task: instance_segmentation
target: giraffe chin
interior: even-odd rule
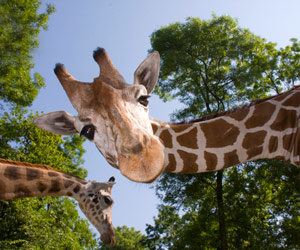
[[[151,139],[151,145],[147,147],[144,147],[140,153],[136,154],[133,153],[125,156],[120,154],[119,159],[119,168],[122,174],[126,177],[135,182],[150,183],[156,180],[164,170],[164,156],[163,147],[160,142],[155,139]]]

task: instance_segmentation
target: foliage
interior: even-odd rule
[[[110,247],[103,245],[100,241],[99,245],[99,249],[104,250],[148,250],[148,249],[145,244],[146,240],[144,235],[139,231],[138,231],[133,228],[129,228],[126,226],[121,226],[123,227],[119,227],[115,228],[116,238],[116,244],[114,247]]]
[[[87,171],[80,166],[83,162],[82,158],[84,151],[82,144],[84,140],[81,136],[63,137],[48,132],[39,128],[33,124],[33,118],[39,114],[28,113],[27,117],[24,110],[15,109],[10,113],[5,113],[0,120],[0,143],[1,141],[0,154],[0,158],[8,158],[12,160],[23,161],[39,164],[47,164],[57,169],[83,178],[87,176]]]
[[[280,75],[282,80],[288,83],[290,83],[294,85],[299,81],[300,75],[300,44],[297,39],[293,38],[294,39],[291,39],[292,44],[290,47],[289,45],[282,49],[280,51],[281,58],[280,59]]]
[[[176,23],[163,27],[152,34],[151,39],[152,49],[161,52],[161,68],[159,81],[155,92],[165,101],[177,97],[186,107],[174,114],[174,118],[194,118],[208,113],[220,111],[254,98],[264,97],[272,90],[278,92],[282,89],[274,72],[278,66],[278,53],[274,43],[267,42],[263,39],[253,34],[249,30],[240,28],[235,20],[227,16],[215,17],[208,21],[202,21],[197,18],[188,18],[185,23]]]
[[[95,235],[90,232],[88,222],[79,217],[76,207],[76,202],[67,198],[62,198],[47,197],[43,198],[30,198],[11,201],[4,201],[0,202],[0,249],[93,249],[96,245]],[[10,114],[6,113],[0,120],[0,157],[14,160],[31,162],[32,163],[47,164],[55,168],[82,178],[86,177],[87,171],[81,167],[84,150],[82,144],[84,139],[78,136],[62,138],[60,136],[52,134],[36,127],[32,122],[34,115],[30,113],[26,115],[24,110],[16,110]]]
[[[31,70],[34,65],[32,61],[32,50],[38,46],[37,37],[41,28],[47,29],[46,24],[49,16],[54,10],[54,6],[48,5],[44,14],[39,10],[41,2],[37,0],[30,1],[24,0],[0,0],[0,96],[2,112],[0,118],[0,158],[43,164],[47,164],[57,169],[83,178],[87,176],[87,171],[80,166],[83,162],[82,156],[84,152],[82,145],[84,139],[77,136],[63,138],[40,129],[33,124],[33,119],[36,115],[25,110],[23,106],[28,106],[37,95],[39,90],[44,84],[43,78],[37,73],[31,78]],[[0,249],[78,249],[95,249],[97,243],[94,235],[90,232],[88,222],[79,217],[75,201],[64,197],[46,197],[42,198],[29,198],[10,201],[0,201]],[[4,111],[9,109],[9,113]]]
[[[299,196],[300,184],[297,168],[288,164],[284,164],[276,159],[272,161],[262,161],[255,163],[248,163],[225,171],[226,176],[223,184],[226,226],[227,230],[228,249],[242,249],[246,248],[287,249],[299,248],[298,236],[300,232],[299,215],[300,217],[299,204],[300,200]],[[210,173],[190,176],[169,174],[162,178],[156,188],[157,192],[163,203],[159,207],[159,213],[153,225],[147,225],[147,239],[150,249],[218,249],[220,245],[216,195],[216,183],[213,178],[208,178]]]
[[[147,242],[150,249],[194,249],[299,249],[299,226],[300,182],[298,175],[299,170],[295,167],[277,160],[247,162],[220,172],[206,173],[194,175],[163,174],[155,187],[156,192],[162,203],[159,207],[159,213],[153,225],[147,225]],[[247,101],[265,97],[269,94],[279,93],[299,80],[299,41],[292,39],[292,46],[277,50],[276,44],[268,42],[245,29],[239,27],[237,22],[228,16],[214,17],[210,20],[204,21],[197,18],[188,18],[185,23],[176,23],[160,28],[151,35],[151,51],[156,50],[161,54],[161,71],[158,84],[155,91],[164,101],[177,97],[185,106],[173,113],[173,119],[189,119],[231,108]],[[222,220],[225,224],[221,230]]]
[[[26,106],[30,105],[37,95],[40,88],[44,86],[44,80],[40,74],[35,73],[32,80],[31,71],[34,66],[31,53],[33,49],[38,47],[38,40],[37,38],[41,28],[47,29],[47,25],[46,25],[49,15],[54,12],[55,8],[51,5],[48,5],[44,13],[38,13],[42,2],[38,0],[26,1],[28,0],[0,0],[0,99],[7,103],[16,104]]]

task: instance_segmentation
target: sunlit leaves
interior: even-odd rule
[[[37,0],[30,1],[22,0],[1,0],[0,9],[0,99],[7,103],[27,106],[31,104],[33,100],[37,95],[40,88],[44,86],[44,79],[38,73],[34,73],[33,78],[31,70],[33,69],[34,65],[32,61],[32,50],[38,47],[38,40],[37,38],[41,28],[47,28],[46,24],[49,16],[56,9],[51,5],[47,5],[45,12],[40,12],[41,1]]]

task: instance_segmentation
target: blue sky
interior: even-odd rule
[[[57,11],[50,17],[48,31],[42,31],[39,37],[40,47],[34,51],[35,72],[39,72],[45,79],[46,84],[33,104],[32,109],[47,112],[59,110],[65,110],[72,114],[76,114],[53,71],[54,65],[58,62],[64,63],[68,71],[76,78],[82,81],[92,82],[99,73],[98,65],[93,61],[92,52],[98,46],[103,47],[108,51],[114,63],[128,83],[132,83],[134,71],[142,60],[147,56],[147,52],[150,47],[150,35],[154,31],[173,22],[184,22],[188,16],[210,19],[213,12],[218,16],[226,14],[238,20],[240,26],[248,29],[255,34],[265,38],[269,41],[277,43],[280,48],[289,44],[290,37],[300,38],[299,30],[300,20],[300,1],[296,0],[253,0],[249,1],[235,0],[212,0],[208,1],[200,0],[125,0],[61,0],[59,1],[43,1],[43,3],[51,3],[55,5]],[[116,176],[116,183],[112,193],[115,203],[112,211],[114,226],[128,225],[144,232],[146,224],[153,224],[153,218],[157,213],[156,207],[159,202],[151,185],[133,183],[125,178],[108,164],[92,143],[86,142],[84,146],[86,150],[84,167],[88,170],[88,179],[103,181],[108,180],[110,176]],[[150,116],[165,121],[169,121],[169,114],[180,106],[177,102],[167,103],[161,102],[158,97],[152,96],[150,103]]]

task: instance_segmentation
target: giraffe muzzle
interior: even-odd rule
[[[126,177],[133,181],[138,182],[149,183],[154,181],[163,172],[164,168],[164,156],[163,147],[161,143],[156,139],[152,138],[149,146],[144,146],[136,145],[130,148],[126,148],[126,152],[119,154],[119,168],[122,174]]]
[[[115,234],[111,235],[112,234],[104,233],[106,234],[101,234],[100,238],[102,242],[106,245],[112,246],[111,247],[115,245],[116,241]]]

